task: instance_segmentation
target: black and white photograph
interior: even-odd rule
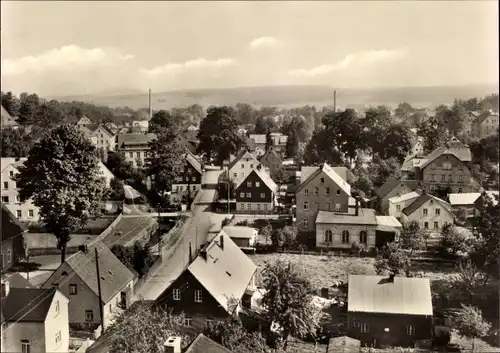
[[[395,1],[41,1],[1,0],[1,32],[1,353],[426,353],[437,352],[500,353],[499,58],[499,3],[493,0]]]

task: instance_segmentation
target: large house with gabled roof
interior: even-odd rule
[[[192,199],[200,189],[202,184],[203,166],[202,162],[192,153],[186,148],[184,156],[185,161],[184,165],[184,169],[181,175],[177,176],[172,186],[171,198],[173,202],[181,201],[182,196],[190,194]]]
[[[140,165],[144,165],[148,156],[150,149],[149,143],[157,138],[156,134],[130,133],[123,134],[118,134],[116,137],[116,148],[115,148],[118,153],[123,153],[127,161],[132,162],[136,166]]]
[[[246,178],[236,185],[236,208],[239,213],[266,213],[273,212],[277,199],[278,187],[261,165],[259,165],[248,174]]]
[[[222,232],[202,248],[199,253],[182,272],[155,301],[156,305],[174,313],[185,313],[185,326],[203,330],[207,325],[216,321],[222,321],[229,317],[238,313],[242,305],[249,302],[255,288],[255,276],[257,268],[250,258],[223,232]]]
[[[115,137],[115,133],[109,129],[106,125],[102,124],[86,124],[82,125],[77,125],[78,130],[82,132],[86,137],[92,141],[96,148],[103,149],[106,151],[114,151],[116,146]]]
[[[253,170],[262,165],[253,154],[246,150],[241,150],[232,161],[228,164],[227,168],[228,176],[229,180],[237,185],[241,183],[250,173]]]

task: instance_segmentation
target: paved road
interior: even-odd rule
[[[149,279],[136,294],[136,299],[155,300],[169,285],[174,280],[178,277],[187,264],[189,257],[189,250],[190,242],[193,253],[199,246],[205,242],[209,230],[215,222],[219,222],[227,216],[216,214],[210,212],[210,205],[213,200],[215,191],[214,188],[221,170],[210,168],[204,172],[202,183],[202,189],[191,211],[191,217],[182,235],[182,239],[178,244],[172,255],[169,259],[164,258],[162,266]]]

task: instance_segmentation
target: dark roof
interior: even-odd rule
[[[433,312],[430,282],[429,278],[411,278],[395,276],[392,282],[388,277],[381,276],[359,275],[349,275],[348,282],[348,312],[381,313],[394,314],[421,315],[432,316]]]
[[[392,179],[387,181],[379,188],[376,191],[377,196],[382,199],[384,197],[397,187],[398,185],[403,184],[405,185],[413,191],[415,191],[419,185],[419,181],[415,180],[398,180]]]
[[[417,210],[428,201],[432,199],[442,204],[445,208],[450,209],[444,205],[448,204],[445,201],[438,198],[427,193],[425,193],[421,195],[405,208],[401,212],[407,216],[408,216],[415,212]]]
[[[443,145],[437,148],[425,157],[426,161],[418,167],[422,169],[444,154],[451,154],[463,162],[471,162],[472,158],[471,152],[469,146],[463,143],[455,137],[453,137]]]
[[[203,170],[201,161],[190,151],[186,147],[186,159],[187,161],[198,173],[202,174]]]
[[[233,353],[229,349],[212,340],[201,333],[200,333],[187,348],[184,353]]]
[[[132,133],[127,133],[123,134],[118,134],[118,146],[119,148],[123,146],[124,145],[140,145],[147,144],[151,141],[155,139],[156,139],[156,134],[152,134]]]
[[[46,289],[32,288],[10,288],[8,296],[2,299],[2,314],[5,321],[32,322],[44,322],[51,305],[54,295],[58,289],[54,288]]]
[[[15,273],[10,273],[6,274],[2,277],[2,281],[6,281],[9,282],[10,288],[37,288],[34,286],[26,279],[20,274],[17,272],[13,272]]]
[[[254,173],[258,176],[261,181],[274,193],[276,193],[278,188],[277,184],[273,181],[268,173],[261,168],[257,168],[252,170],[245,179],[244,179],[236,186],[236,190],[237,189],[246,182],[247,179]]]
[[[7,208],[3,203],[2,205],[2,223],[1,225],[2,241],[9,239],[15,236],[20,236],[20,234],[25,233],[27,229]]]

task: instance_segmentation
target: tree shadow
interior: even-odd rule
[[[37,271],[40,269],[41,265],[40,263],[32,262],[19,262],[11,267],[8,272],[30,272]]]

